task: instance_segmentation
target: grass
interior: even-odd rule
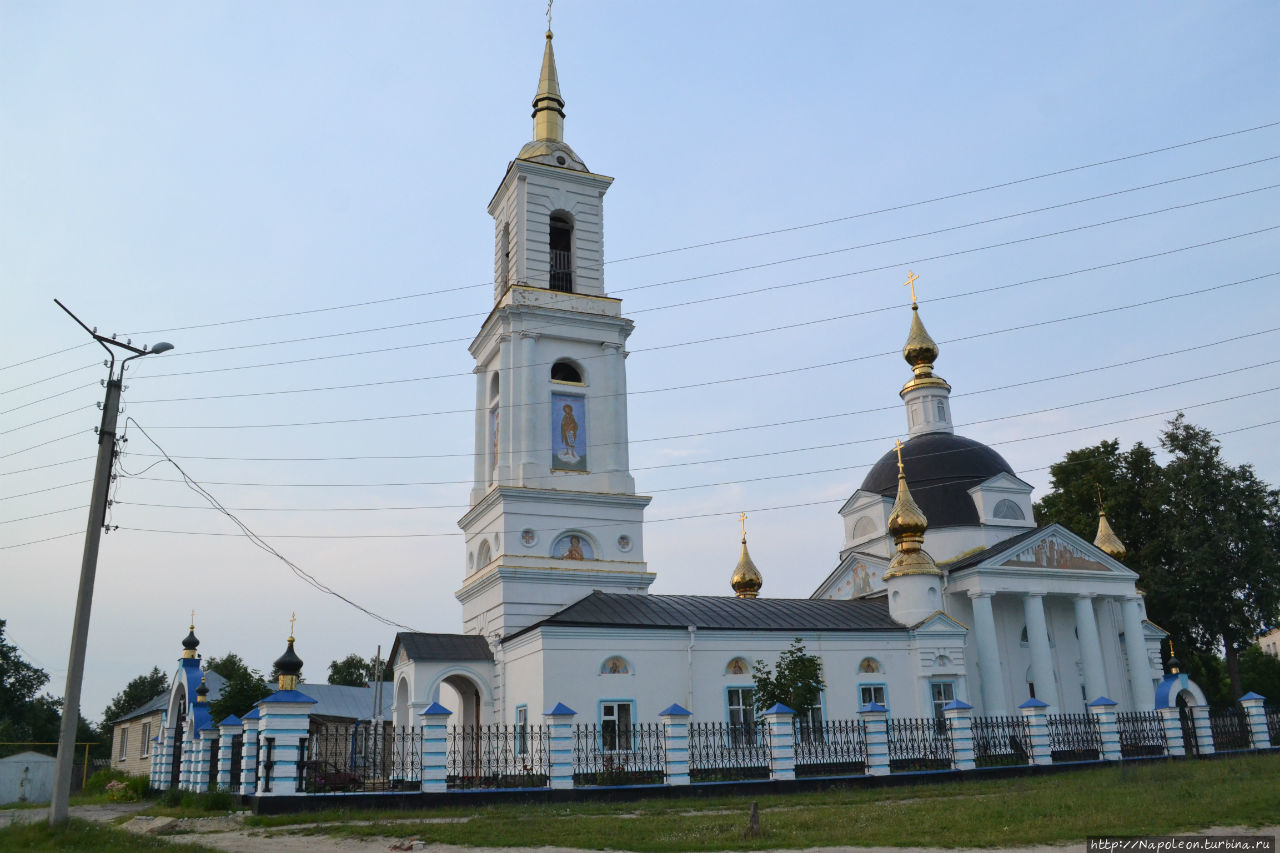
[[[73,819],[65,827],[51,828],[46,821],[0,827],[0,850],[27,851],[34,853],[79,853],[134,853],[138,851],[167,851],[171,853],[213,853],[213,848],[187,843],[174,843],[161,838],[139,835],[102,824]]]
[[[873,789],[836,789],[800,794],[646,800],[632,803],[508,804],[484,807],[453,807],[416,814],[404,811],[312,813],[248,818],[245,823],[271,829],[331,820],[343,823],[295,827],[294,832],[355,837],[394,835],[438,843],[483,846],[555,846],[638,851],[700,851],[852,845],[987,847],[1079,841],[1091,835],[1136,835],[1190,832],[1218,825],[1260,826],[1280,821],[1280,754],[1274,753],[1207,761],[1152,761],[1041,776]],[[759,802],[762,837],[747,840],[743,834],[752,801]],[[435,822],[440,818],[468,818],[463,822]]]

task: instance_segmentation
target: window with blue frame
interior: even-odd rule
[[[634,713],[634,702],[630,700],[619,701],[609,700],[600,703],[600,725],[601,747],[604,751],[634,750],[634,733],[633,729]]]
[[[528,710],[527,705],[520,705],[516,707],[516,714],[515,729],[517,754],[522,755],[528,755]]]
[[[887,709],[889,706],[887,700],[887,688],[885,684],[881,683],[864,683],[859,685],[859,706],[860,708],[873,703],[879,704]]]
[[[754,701],[755,687],[732,687],[727,689],[727,705],[730,742],[736,744],[755,744],[757,735]]]
[[[953,681],[934,680],[930,682],[931,700],[935,719],[940,720],[944,718],[943,708],[947,704],[955,700],[955,685]]]

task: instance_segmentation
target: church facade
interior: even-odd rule
[[[469,509],[459,523],[465,535],[461,634],[399,633],[392,649],[395,725],[412,726],[434,702],[450,708],[453,724],[525,724],[558,704],[574,709],[580,721],[620,725],[657,719],[660,710],[676,702],[701,720],[740,723],[754,719],[751,666],[759,658],[771,664],[798,637],[822,662],[826,687],[818,715],[846,719],[872,703],[904,716],[933,716],[952,700],[970,703],[976,714],[1004,716],[1032,697],[1059,713],[1082,712],[1087,701],[1110,696],[1123,711],[1154,708],[1164,632],[1147,619],[1136,575],[1123,564],[1124,548],[1101,514],[1098,539],[1091,544],[1058,525],[1035,526],[1030,487],[995,450],[953,433],[948,384],[932,370],[939,354],[914,305],[904,356],[912,372],[902,391],[909,439],[879,461],[841,509],[845,540],[837,565],[805,600],[760,597],[761,580],[744,540],[730,596],[650,595],[654,574],[644,559],[644,516],[650,498],[637,494],[628,465],[626,343],[634,325],[605,287],[603,272],[603,201],[612,179],[592,171],[564,140],[564,106],[549,32],[533,109],[534,136],[511,162],[488,207],[495,223],[494,304],[469,349],[475,360],[475,462]]]

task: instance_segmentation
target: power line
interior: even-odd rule
[[[1174,414],[1186,409],[1203,407],[1237,398],[1233,397],[1119,419],[1102,423],[990,443],[996,446],[1057,436]],[[656,493],[762,482],[871,468],[875,462],[810,471],[785,473],[743,480],[703,484],[652,491]],[[288,534],[272,535],[268,538],[311,539],[363,539],[374,538],[397,539],[462,537],[464,533],[455,531],[445,532],[397,534]],[[228,533],[121,527],[123,531],[214,536],[234,536],[238,534]],[[912,461],[964,452],[966,448],[955,448],[918,455]],[[1215,433],[1225,435],[1277,424],[1280,420],[1272,420],[1267,422]],[[705,517],[706,514],[645,519],[645,524]],[[914,494],[930,489],[944,487],[948,484],[923,484],[910,487]],[[787,505],[776,509],[844,502],[827,500]],[[591,528],[621,526],[632,522],[592,522]],[[1279,386],[1244,395],[1249,396],[1280,390]],[[537,528],[536,532],[557,532],[563,527]],[[1023,473],[1048,469],[1051,465],[1035,468],[1023,469]],[[722,515],[737,514],[735,511],[709,514]],[[865,441],[886,441],[893,436]]]
[[[74,373],[94,367],[98,366],[98,362],[93,364],[84,365],[47,377],[8,389],[0,390],[1,395],[21,390]]]
[[[0,496],[0,501],[12,500],[15,499],[77,486],[82,486],[89,483],[89,479],[80,481],[54,486],[17,494]]]
[[[1280,358],[1270,361],[1140,389],[1029,411],[1013,413],[969,422],[960,426],[974,426],[1032,416],[1129,397],[1244,372],[1253,372],[1259,368],[1280,363]],[[373,483],[291,483],[245,482],[206,480],[209,485],[268,488],[381,488],[456,485],[472,484],[472,479],[442,481],[393,481]],[[896,436],[890,435],[869,439],[863,439],[796,449],[771,451],[721,459],[676,462],[632,468],[632,472],[683,467],[780,455],[788,453],[828,449],[873,441],[889,441]],[[1241,394],[1206,403],[1185,406],[1180,408],[1190,408],[1237,399],[1251,395]],[[180,482],[163,478],[136,476],[132,479],[157,482]],[[671,489],[650,490],[656,493]]]
[[[10,545],[0,546],[0,550],[6,550],[18,548],[40,543],[66,538],[71,536],[82,535],[83,531],[74,531],[66,533]]]
[[[1210,136],[1136,153],[1052,171],[883,209],[879,211],[869,211],[840,218],[831,222],[864,217],[938,202],[1112,164],[1271,128],[1280,125],[1278,121]],[[215,322],[132,332],[133,336],[208,328],[364,307],[483,287],[492,287],[492,281],[478,284],[418,292],[339,305],[247,317]],[[611,261],[606,261],[604,265],[660,254],[685,251],[700,246],[689,246]],[[754,235],[745,235],[741,237],[709,242],[705,245],[714,245],[732,240],[748,239]],[[772,232],[765,232],[757,236],[767,236],[789,229],[778,229]],[[798,227],[814,227],[827,223],[820,222]]]
[[[91,382],[76,386],[76,387],[59,392],[0,412],[0,416],[9,414],[24,408],[44,402],[97,385],[98,383]]]
[[[81,511],[87,509],[87,505],[82,506],[72,507],[11,519],[0,520],[0,524],[7,524],[30,520],[73,511]]]
[[[985,219],[971,221],[951,226],[793,258],[770,262],[764,266],[783,264],[936,235],[1072,206],[1216,174],[1280,159],[1280,154],[1268,157],[1161,181]],[[189,351],[175,354],[174,359],[246,349],[285,345],[403,329],[455,320],[487,317],[488,312],[472,312],[444,318],[436,318],[280,340],[275,340]],[[686,278],[619,289],[614,293],[621,293],[695,280]],[[761,268],[757,265],[707,274],[717,276]],[[431,343],[454,343],[468,341],[470,336]]]
[[[1138,308],[1240,286],[1280,275],[1277,271],[1208,287],[1098,310],[982,332],[941,341],[939,345],[961,342]],[[192,425],[155,426],[156,429],[211,430],[288,428],[377,422],[474,413],[474,408],[457,409],[309,421],[257,424]],[[700,388],[795,374],[812,370],[840,366],[889,355],[897,351],[886,351],[808,365],[734,377],[728,377],[685,384],[615,393],[611,395],[597,395],[598,400],[625,395],[634,396]],[[194,398],[176,398],[136,401],[134,405],[196,400],[206,400],[238,395],[212,395]],[[502,404],[506,411],[544,404],[539,401],[519,404]],[[453,375],[457,377],[472,375],[468,372]]]
[[[66,411],[15,427],[6,430],[0,431],[0,435],[6,435],[63,417],[90,409],[95,406],[87,404],[71,410]]]
[[[95,457],[89,456],[52,463],[32,467],[24,469],[17,469],[12,471],[0,472],[0,477],[13,475],[65,465],[87,461],[94,459]]]
[[[981,295],[1166,256],[1280,229],[1280,224],[1159,252],[999,285],[935,297],[925,304]],[[882,313],[901,309],[901,303],[764,328],[632,349],[629,354],[645,353],[788,330]],[[462,338],[441,339],[378,349],[310,357],[301,359],[153,375],[142,380],[278,366],[368,355],[470,341],[472,336]],[[242,393],[238,395],[221,395],[217,399],[335,391],[428,381],[466,376],[466,373],[450,373],[371,382]],[[838,274],[749,291],[754,293],[828,281],[882,270],[877,268]],[[212,399],[207,397],[186,397],[136,401],[144,404]],[[529,366],[549,366],[552,362],[541,362]]]
[[[1050,382],[1122,367],[1129,367],[1138,362],[1148,362],[1163,358],[1184,354],[1280,331],[1280,326],[1246,333],[1180,349],[1129,358],[1116,362],[1049,376],[1045,376],[976,390],[952,393],[951,397],[966,397]],[[186,460],[213,461],[270,462],[391,461],[455,458],[472,458],[486,455],[487,451],[436,454],[363,455],[310,457],[253,457],[182,455],[174,458]],[[778,422],[697,432],[629,439],[630,444],[697,438],[720,434],[781,426],[880,412],[898,408],[900,403],[886,406],[794,419]],[[600,442],[587,445],[588,449],[611,447],[622,442]],[[156,454],[135,453],[140,456],[149,457]]]
[[[31,451],[45,446],[63,441],[70,438],[82,436],[87,430],[82,430],[74,432],[27,447],[20,450],[12,451],[0,455],[0,459],[7,458]]]

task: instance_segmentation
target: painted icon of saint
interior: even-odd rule
[[[578,424],[570,404],[564,404],[562,408],[563,412],[560,425],[560,435],[565,448],[562,458],[569,462],[576,462],[579,458],[575,448],[578,431]]]
[[[575,535],[570,537],[569,546],[562,559],[575,560],[584,560],[584,554],[581,545],[581,538]]]

